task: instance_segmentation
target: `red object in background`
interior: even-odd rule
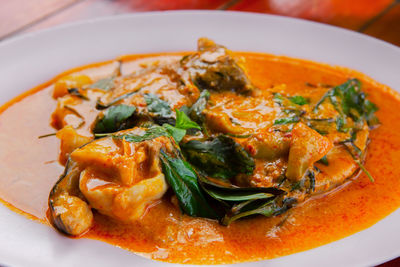
[[[0,40],[21,33],[41,29],[68,22],[97,17],[136,12],[163,10],[201,9],[223,9],[273,14],[301,18],[338,26],[366,33],[394,44],[400,46],[400,0],[266,0],[112,0],[38,0],[32,1],[22,0],[2,1],[0,11]]]
[[[1,1],[0,12],[0,40],[20,34],[46,28],[65,23],[79,20],[127,13],[147,11],[164,10],[199,9],[223,9],[273,14],[301,18],[338,26],[365,33],[400,46],[400,0],[113,0],[38,0],[32,1],[22,0]],[[400,258],[399,258],[378,266],[385,267],[400,266]]]

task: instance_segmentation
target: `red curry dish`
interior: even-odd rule
[[[56,104],[51,117],[51,126],[57,130],[56,136],[60,141],[59,161],[66,169],[50,191],[47,218],[56,229],[69,236],[98,238],[149,256],[170,262],[193,263],[226,263],[271,258],[318,246],[363,229],[398,207],[399,199],[378,214],[367,213],[358,219],[364,220],[346,230],[342,226],[349,218],[317,218],[325,213],[355,215],[360,211],[345,211],[372,190],[383,196],[390,188],[379,181],[382,176],[369,173],[368,159],[379,154],[374,147],[374,132],[386,133],[385,118],[381,122],[375,114],[384,99],[398,103],[398,95],[358,73],[309,62],[252,53],[234,53],[206,38],[200,38],[197,52],[159,55],[126,56],[114,61],[85,67],[59,76],[46,90]],[[41,141],[53,138],[51,134],[39,137]],[[305,242],[297,245],[292,243],[302,237]],[[323,237],[312,241],[312,234]],[[318,223],[327,227],[317,229]]]

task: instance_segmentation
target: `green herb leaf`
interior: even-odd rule
[[[273,100],[280,105],[284,104],[284,103],[287,98],[291,103],[298,105],[304,105],[309,103],[309,100],[305,98],[302,96],[290,96],[292,97],[284,96],[279,93],[273,93]]]
[[[191,106],[188,112],[189,115],[191,119],[200,124],[204,122],[204,116],[202,113],[204,109],[205,109],[210,96],[210,94],[207,90],[203,90],[200,95],[196,102]]]
[[[313,171],[309,171],[307,175],[309,179],[309,191],[314,192],[315,190],[315,173]]]
[[[338,131],[347,132],[348,130],[345,126],[347,118],[350,118],[356,123],[362,122],[364,119],[370,127],[377,125],[379,122],[378,118],[374,114],[378,109],[375,104],[366,99],[365,93],[361,91],[361,82],[357,79],[351,79],[346,82],[329,90],[325,94],[321,99],[316,105],[312,111],[316,112],[319,106],[328,98],[336,110],[339,114],[336,121]]]
[[[303,105],[308,104],[309,101],[305,98],[302,96],[291,96],[293,97],[289,97],[289,100],[293,103],[299,105]]]
[[[226,135],[231,137],[238,138],[248,138],[254,135],[252,134],[238,134],[226,133]]]
[[[96,89],[100,89],[106,91],[110,90],[114,85],[115,76],[114,78],[114,76],[112,77],[101,79],[94,83],[89,86],[89,88]]]
[[[105,109],[113,105],[126,98],[127,98],[132,95],[136,93],[136,91],[132,92],[130,92],[122,95],[118,97],[117,97],[108,103],[106,104],[101,103],[99,99],[96,104],[96,109],[101,109],[99,110]]]
[[[317,113],[319,106],[328,98],[329,98],[332,93],[332,90],[328,90],[317,103],[314,107],[313,110],[314,113]]]
[[[381,123],[374,113],[378,110],[378,107],[373,103],[368,100],[365,100],[364,103],[363,109],[365,118],[369,126],[372,127],[377,125]]]
[[[201,127],[196,123],[191,120],[184,112],[177,109],[176,110],[176,116],[177,118],[175,123],[175,127],[171,125],[166,123],[164,124],[163,125],[179,145],[180,142],[186,134],[186,130],[191,129],[197,129],[201,130]]]
[[[93,130],[94,133],[110,133],[118,131],[129,128],[133,126],[128,120],[129,120],[136,110],[136,107],[132,106],[122,105],[118,105],[116,106],[112,106],[106,110],[103,117],[97,120],[95,126]]]
[[[123,139],[127,141],[128,142],[140,142],[153,139],[161,136],[165,136],[169,137],[171,136],[169,132],[163,127],[159,126],[153,126],[153,127],[146,129],[146,130],[143,134],[139,135],[135,134],[129,134],[116,135],[112,135],[113,138]]]
[[[354,143],[353,137],[352,139],[342,142],[347,151],[353,159],[356,164],[358,165],[362,172],[364,172],[367,176],[371,182],[373,182],[375,181],[371,174],[370,173],[364,166],[362,163],[360,158],[361,154],[362,154],[360,149],[359,149]],[[356,153],[355,155],[347,144],[350,144]]]
[[[208,190],[207,193],[214,198],[219,200],[230,201],[243,201],[252,200],[265,199],[273,197],[275,197],[275,195],[269,193],[265,193],[259,192],[261,193],[253,192],[246,192],[234,191],[216,190]]]
[[[178,145],[180,142],[186,134],[186,130],[184,129],[177,128],[169,124],[163,124],[163,126],[169,133],[174,139],[175,140]]]
[[[295,123],[300,121],[300,118],[297,116],[293,116],[295,117],[289,117],[277,119],[274,121],[274,125],[279,125]]]
[[[280,196],[286,193],[282,190],[275,187],[238,187],[233,185],[228,181],[222,181],[207,177],[199,173],[199,182],[205,192],[210,196],[216,200],[220,207],[219,210],[225,210],[225,218],[227,218],[256,208],[263,204],[267,203],[279,196]],[[229,224],[230,222],[226,222],[222,221],[223,224]],[[239,216],[233,219],[239,219]]]
[[[318,162],[319,163],[320,163],[327,166],[329,165],[329,163],[326,154],[325,156],[321,158]]]
[[[252,174],[255,166],[254,159],[238,144],[231,138],[223,135],[221,135],[211,140],[201,141],[195,139],[181,145],[182,150],[189,162],[211,177],[226,179],[230,178],[240,173],[243,173],[248,175]]]
[[[270,199],[267,201],[250,201],[244,204],[247,205],[241,205],[240,209],[234,209],[239,211],[236,213],[230,214],[226,214],[221,223],[224,225],[228,225],[234,221],[246,217],[256,215],[262,215],[268,217],[275,216],[287,211],[297,200],[293,198],[285,198],[281,205],[274,199]]]
[[[277,104],[282,105],[285,99],[283,95],[282,97],[282,94],[278,93],[274,93],[273,96],[273,98],[274,102],[279,103]]]
[[[198,182],[198,178],[196,173],[190,165],[182,159],[169,157],[165,152],[161,151],[160,154],[160,159],[162,164],[163,172],[165,175],[167,181],[176,195],[180,206],[183,212],[191,216],[215,219],[219,217],[218,216],[207,200]]]
[[[190,119],[183,111],[178,111],[180,110],[176,109],[176,122],[175,127],[181,129],[187,130],[188,129],[196,129],[201,130],[201,127],[195,122]]]
[[[171,117],[172,115],[172,111],[169,105],[166,101],[160,99],[157,95],[151,94],[143,94],[144,98],[146,102],[148,111],[156,115],[158,115],[162,117]]]
[[[89,100],[89,98],[81,93],[79,89],[77,88],[68,88],[67,90],[70,95],[73,95],[78,97],[84,100]]]

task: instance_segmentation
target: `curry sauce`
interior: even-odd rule
[[[396,209],[400,206],[400,184],[398,180],[400,169],[396,164],[400,156],[397,152],[400,141],[400,115],[393,112],[399,104],[399,95],[389,88],[357,72],[307,61],[258,53],[238,53],[234,54],[245,59],[244,66],[253,85],[263,91],[274,89],[281,93],[319,98],[324,92],[317,85],[336,85],[344,83],[350,78],[358,78],[362,83],[362,89],[379,108],[376,114],[380,121],[380,126],[370,131],[364,166],[375,179],[372,183],[364,173],[356,173],[332,190],[316,194],[281,214],[269,218],[258,216],[236,221],[226,227],[211,219],[191,217],[182,213],[172,192],[168,191],[164,196],[148,205],[140,219],[132,222],[122,222],[94,211],[93,226],[82,237],[99,239],[154,259],[169,262],[200,264],[232,263],[274,258],[313,248],[342,238],[369,227]],[[84,74],[94,80],[107,76],[114,71],[116,62],[106,62],[71,70],[1,107],[0,124],[0,164],[4,173],[0,178],[0,195],[2,199],[23,212],[34,216],[46,224],[48,195],[63,169],[58,160],[59,142],[55,137],[37,138],[42,135],[55,132],[49,117],[56,108],[58,103],[53,99],[54,84],[59,78],[72,73]],[[121,71],[128,73],[140,68],[147,61],[173,61],[188,53],[136,55],[120,57],[122,64]],[[243,119],[242,124],[256,127],[266,119],[254,116],[250,119]],[[261,183],[265,187],[269,182],[261,178],[252,180],[254,187]],[[77,131],[83,136],[90,136],[86,126]],[[213,94],[210,99],[217,102],[226,95]],[[341,165],[327,166],[334,170]],[[229,113],[229,103],[223,107]],[[87,114],[92,119],[98,114]],[[328,168],[320,163],[319,168]],[[260,164],[256,158],[255,167]],[[351,161],[351,157],[341,160]],[[243,142],[237,137],[237,142]]]

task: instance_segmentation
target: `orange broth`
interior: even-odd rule
[[[377,114],[381,122],[380,127],[371,132],[365,166],[376,180],[373,184],[363,173],[328,194],[317,196],[290,210],[285,214],[272,218],[258,217],[235,222],[227,227],[219,225],[216,221],[189,217],[182,214],[170,201],[171,195],[167,194],[162,200],[153,204],[139,222],[127,225],[114,221],[103,215],[95,213],[95,226],[82,237],[102,240],[157,260],[171,262],[197,264],[215,264],[240,262],[274,258],[313,248],[345,237],[369,227],[395,210],[400,206],[400,152],[400,112],[392,112],[400,106],[400,97],[396,92],[355,71],[302,60],[257,53],[236,53],[246,59],[246,67],[253,84],[262,89],[267,89],[273,85],[286,83],[288,94],[312,93],[315,88],[309,87],[305,83],[339,84],[352,77],[359,78],[362,82],[364,91],[369,95],[369,99],[379,107]],[[38,136],[56,131],[50,125],[50,116],[57,103],[50,95],[56,78],[16,98],[0,108],[0,167],[2,171],[0,178],[0,196],[9,207],[14,207],[30,218],[36,218],[46,224],[46,215],[48,194],[64,168],[57,162],[59,141],[54,137],[38,139]],[[82,72],[94,77],[106,71],[111,62],[106,62],[73,69],[59,76],[75,72]],[[170,54],[134,55],[120,58],[125,62],[140,58],[155,56],[183,55],[183,53]]]

